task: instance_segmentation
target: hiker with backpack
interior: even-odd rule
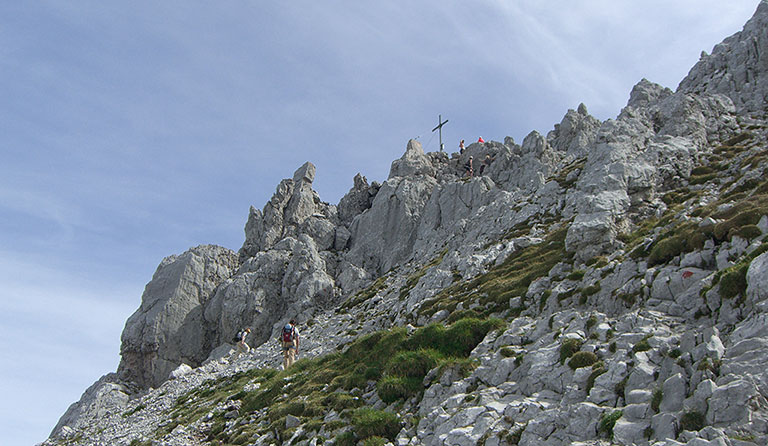
[[[471,155],[468,160],[465,164],[464,166],[465,172],[465,176],[472,178],[473,176],[473,158]]]
[[[241,353],[250,353],[250,348],[245,341],[247,335],[251,332],[250,328],[246,328],[241,330],[234,336],[233,340],[234,344],[235,342],[236,350],[234,354],[234,359],[238,359]]]
[[[284,326],[282,330],[280,339],[283,351],[284,358],[283,359],[283,366],[284,370],[291,366],[294,363],[299,350],[299,332],[296,327],[296,323],[294,319],[291,319],[289,323]]]

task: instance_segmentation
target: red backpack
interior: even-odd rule
[[[283,327],[282,334],[282,341],[285,342],[292,342],[294,338],[295,332],[295,330],[293,326],[289,324],[288,324]]]

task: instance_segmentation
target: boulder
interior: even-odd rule
[[[393,161],[391,167],[388,179],[399,177],[410,177],[426,175],[429,176],[434,176],[435,170],[429,158],[424,152],[421,143],[411,138],[408,143],[404,154],[400,159]]]

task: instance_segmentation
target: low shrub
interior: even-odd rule
[[[582,345],[582,341],[578,339],[568,338],[562,342],[559,350],[560,354],[560,363],[564,364],[567,359],[574,355],[578,351],[579,351]]]
[[[595,294],[601,290],[601,288],[600,284],[595,284],[586,287],[581,290],[582,295],[585,296],[590,296]]]
[[[597,324],[598,321],[596,316],[592,315],[591,315],[586,322],[586,330],[588,331]]]
[[[594,352],[580,351],[575,353],[574,353],[568,363],[569,367],[574,370],[584,367],[590,366],[596,363],[598,359]]]
[[[358,438],[363,439],[374,437],[382,437],[394,441],[401,428],[401,422],[397,415],[392,413],[371,408],[360,408],[353,412],[351,418],[353,429]]]
[[[633,346],[632,351],[634,353],[636,353],[650,350],[652,348],[649,343],[648,340],[651,336],[652,335],[646,335],[643,339]]]
[[[507,347],[502,347],[499,351],[502,356],[506,358],[510,357],[514,357],[517,353],[513,348],[506,346]]]
[[[334,446],[356,446],[357,442],[354,432],[348,431],[340,434],[335,437],[334,442]]]
[[[746,276],[749,265],[747,262],[743,262],[727,269],[720,275],[719,286],[720,293],[723,298],[732,298],[737,296],[746,292],[747,285]]]
[[[681,236],[673,236],[661,240],[655,243],[648,256],[648,265],[652,266],[666,263],[682,253],[686,250],[686,239]]]
[[[416,330],[406,342],[406,347],[411,350],[417,350],[421,348],[433,348],[445,356],[464,357],[468,356],[471,352],[491,330],[504,328],[505,323],[498,319],[488,319],[466,318],[453,323],[447,328],[439,324],[431,324]]]

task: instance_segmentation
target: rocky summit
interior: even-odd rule
[[[744,29],[704,54],[675,91],[642,79],[631,91],[627,105],[616,118],[600,122],[581,104],[545,135],[533,131],[519,144],[511,139],[469,145],[463,153],[425,153],[418,141],[410,141],[382,184],[356,176],[351,189],[336,206],[322,201],[313,188],[316,168],[308,162],[280,184],[262,209],[251,207],[245,226],[245,240],[239,252],[207,244],[164,259],[146,287],[138,310],[125,322],[118,370],[99,379],[66,411],[44,445],[467,445],[735,445],[768,445],[768,2],[762,1]],[[296,318],[301,335],[300,361],[283,371],[277,337],[286,320]],[[242,327],[252,327],[250,354],[233,355],[232,337]],[[464,166],[473,157],[475,174],[465,175]]]

